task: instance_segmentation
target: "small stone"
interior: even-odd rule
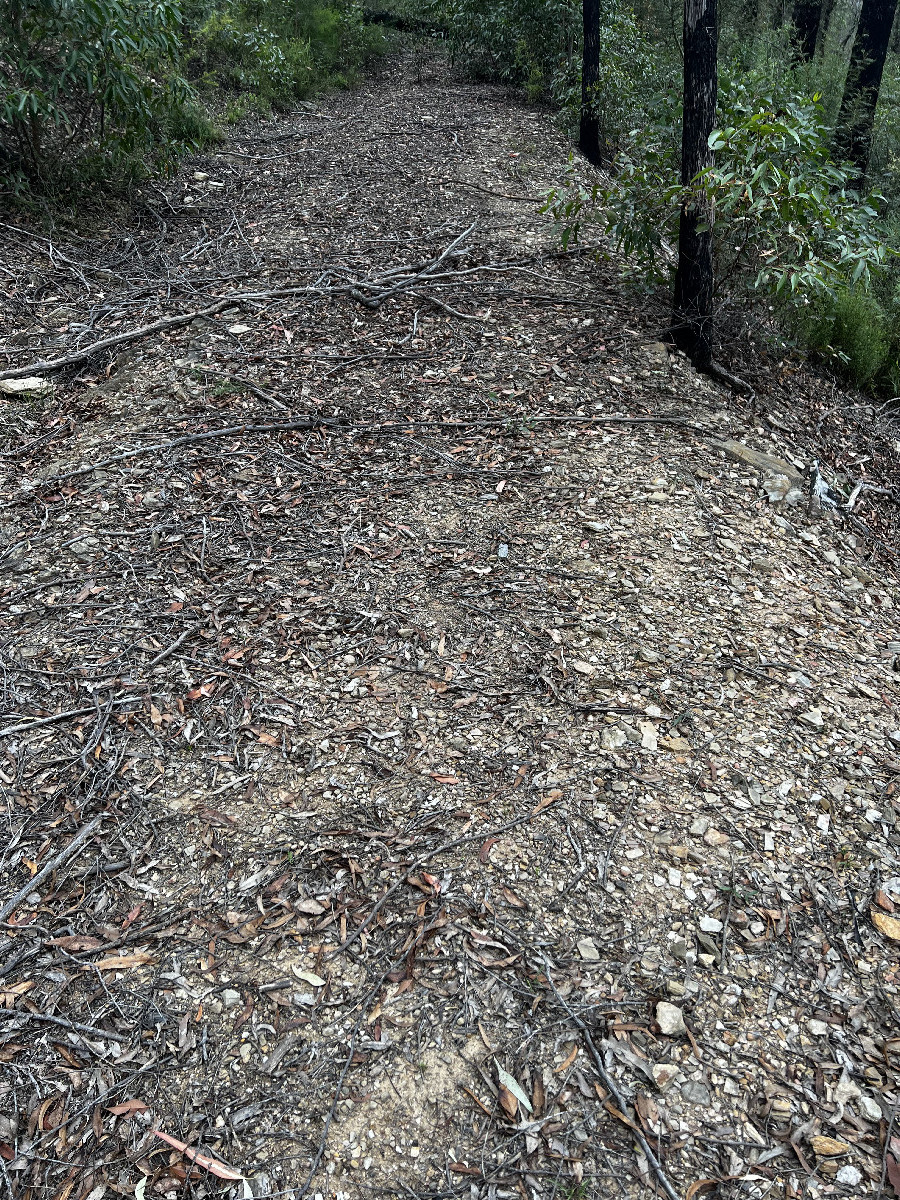
[[[54,385],[48,381],[36,376],[17,379],[0,380],[0,393],[10,395],[51,396],[54,392]]]
[[[830,1026],[826,1022],[815,1019],[811,1019],[807,1021],[807,1029],[812,1036],[817,1037],[826,1036],[829,1032]]]
[[[850,1153],[851,1147],[848,1143],[823,1135],[817,1135],[810,1138],[810,1144],[815,1153],[821,1157],[835,1157]]]
[[[709,917],[702,917],[699,922],[699,928],[706,933],[720,933],[723,929],[723,922],[715,918]]]
[[[660,1063],[652,1065],[651,1072],[654,1080],[658,1088],[662,1091],[670,1084],[676,1075],[679,1069],[677,1064]]]
[[[237,1007],[242,1001],[241,993],[231,988],[225,988],[221,994],[222,1003],[228,1008]]]
[[[706,844],[713,847],[718,847],[726,845],[730,840],[729,835],[723,833],[713,828],[709,828],[702,838]]]
[[[241,335],[250,331],[250,327],[249,326],[241,324],[236,324],[228,327],[228,333],[235,335]]]
[[[696,836],[704,836],[709,829],[711,824],[709,818],[702,816],[698,816],[692,823],[689,829],[690,834]]]
[[[668,868],[667,872],[668,882],[671,887],[680,887],[682,883],[682,871],[676,868]]]
[[[683,998],[686,992],[686,986],[681,981],[675,980],[669,980],[667,984],[668,993],[677,999]]]
[[[711,969],[715,964],[717,960],[716,955],[709,953],[699,953],[697,959],[700,965],[707,969]]]
[[[203,182],[209,179],[209,174],[201,171],[195,171],[193,174],[193,179],[197,182]]]
[[[883,1116],[881,1107],[873,1097],[863,1094],[856,1100],[856,1107],[863,1118],[870,1121],[879,1121]]]
[[[854,1187],[858,1186],[861,1182],[863,1177],[861,1171],[856,1167],[850,1164],[845,1164],[837,1173],[835,1177],[836,1182],[849,1186]]]
[[[670,945],[670,951],[673,957],[682,961],[686,959],[688,951],[688,942],[683,938],[678,937],[673,940]]]
[[[509,546],[505,543],[499,543],[497,550],[497,555],[499,559],[507,559],[509,552]],[[573,665],[578,669],[577,663]]]
[[[587,676],[594,674],[594,667],[590,664],[582,660],[576,660],[571,663],[574,671]]]
[[[680,1089],[682,1098],[690,1103],[708,1106],[711,1102],[711,1096],[708,1088],[703,1084],[697,1081],[689,1080]]]
[[[606,750],[613,751],[623,746],[627,739],[623,730],[616,727],[609,727],[604,729],[601,735],[601,747]]]
[[[682,1009],[677,1006],[661,1000],[656,1007],[656,1020],[662,1034],[669,1036],[678,1036],[686,1032]]]
[[[820,709],[814,708],[799,715],[798,720],[802,722],[811,728],[818,730],[824,728],[824,719]]]
[[[600,955],[597,947],[594,941],[590,938],[582,938],[577,943],[577,947],[579,954],[584,961],[596,962],[600,960]]]
[[[661,655],[651,649],[644,647],[640,647],[637,652],[638,659],[647,663],[658,663],[661,659]]]

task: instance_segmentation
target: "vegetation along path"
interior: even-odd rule
[[[822,509],[801,473],[814,457],[849,477],[897,462],[891,437],[862,403],[776,361],[750,363],[758,409],[699,375],[657,341],[666,313],[628,298],[611,268],[584,249],[561,253],[539,205],[569,154],[549,116],[419,58],[319,107],[244,129],[165,187],[147,187],[132,227],[100,227],[52,244],[12,219],[3,225],[6,365],[3,374],[1,783],[7,831],[0,861],[0,1168],[11,1195],[100,1200],[103,1195],[494,1198],[876,1196],[898,1173],[889,1146],[900,1064],[897,1011],[900,882],[895,805],[899,742],[889,497],[855,488],[850,512]]]

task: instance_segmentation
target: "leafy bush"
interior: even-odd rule
[[[567,112],[571,123],[576,124],[581,104],[581,0],[439,0],[433,7],[448,30],[453,56],[466,61],[479,75],[522,87],[531,100],[547,100]],[[641,98],[649,89],[652,56],[631,8],[618,0],[609,0],[601,16],[600,77],[593,99],[605,143],[614,144],[639,107]]]
[[[186,114],[192,93],[176,68],[179,48],[180,12],[174,0],[0,0],[0,160],[5,160],[9,177],[21,187],[27,182],[61,175],[77,161],[103,168],[137,172],[143,156],[156,155],[158,160],[170,160],[180,149],[179,141],[199,131]]]
[[[351,0],[340,0],[327,6],[311,0],[234,0],[213,6],[191,41],[188,57],[189,72],[208,93],[218,88],[240,93],[240,106],[289,108],[291,104],[324,87],[348,83],[365,60],[381,49],[382,34],[363,23],[361,6]],[[194,0],[196,15],[207,12],[208,5]]]
[[[872,272],[883,268],[890,253],[879,233],[876,195],[861,201],[848,185],[854,170],[831,162],[818,96],[808,101],[753,95],[746,83],[726,79],[720,93],[724,127],[713,133],[710,144],[717,152],[717,163],[691,184],[705,193],[714,213],[719,277],[730,284],[781,293],[784,288],[799,298],[837,288],[842,281],[867,283]],[[662,95],[652,121],[633,133],[619,157],[617,178],[585,190],[572,170],[562,186],[551,194],[548,205],[566,242],[577,239],[582,222],[599,223],[634,267],[656,279],[666,278],[674,267],[674,249],[684,191],[679,182],[678,146],[672,133],[681,123],[677,103]]]

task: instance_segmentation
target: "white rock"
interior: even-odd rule
[[[855,1105],[861,1116],[865,1119],[871,1121],[879,1121],[883,1116],[881,1107],[873,1097],[863,1094],[856,1100]]]
[[[225,1006],[229,1008],[238,1006],[242,1000],[241,994],[235,990],[230,988],[225,988],[221,995],[222,1001]]]
[[[54,393],[54,385],[41,377],[27,377],[25,378],[0,380],[0,392],[9,395],[29,395],[48,396]]]
[[[807,1028],[811,1035],[815,1037],[826,1036],[829,1032],[830,1027],[828,1023],[815,1019],[811,1019],[807,1021]]]
[[[703,836],[710,827],[711,821],[706,816],[700,816],[694,820],[689,829],[690,834],[696,836]]]
[[[845,1185],[854,1186],[858,1186],[862,1179],[862,1173],[858,1168],[850,1164],[847,1164],[840,1168],[835,1177],[837,1182]]]
[[[817,730],[824,728],[824,719],[820,709],[814,708],[806,712],[799,715],[798,720],[810,727]]]
[[[595,962],[600,960],[600,955],[597,947],[594,941],[590,938],[581,938],[577,943],[577,949],[582,959],[586,961]]]
[[[240,335],[250,331],[250,326],[239,324],[235,324],[235,325],[228,327],[228,333],[235,335]]]
[[[667,1036],[677,1036],[686,1032],[682,1009],[675,1005],[662,1001],[656,1005],[656,1020],[660,1028],[661,1033]]]
[[[651,1071],[655,1082],[660,1091],[665,1090],[677,1074],[679,1069],[677,1064],[661,1063],[652,1065]]]
[[[723,931],[723,922],[715,918],[709,917],[700,918],[699,927],[703,932],[710,933],[717,933]]]
[[[623,730],[615,727],[609,727],[604,729],[601,735],[601,747],[606,750],[615,750],[624,745],[627,739]]]

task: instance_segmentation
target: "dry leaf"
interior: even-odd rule
[[[130,954],[115,955],[96,961],[83,969],[87,970],[96,969],[101,970],[130,968],[144,965],[153,961],[153,956],[145,953],[134,953]]]
[[[299,969],[292,964],[291,969],[293,973],[298,979],[315,987],[325,986],[326,980],[313,972]]]
[[[576,1042],[573,1046],[570,1052],[562,1063],[554,1069],[554,1073],[561,1073],[570,1067],[574,1062],[578,1052],[578,1046]]]
[[[244,1176],[233,1168],[217,1160],[202,1154],[190,1147],[185,1143],[159,1130],[153,1130],[152,1133],[178,1150],[197,1165],[208,1170],[212,1174],[224,1180],[239,1181],[243,1180]]]
[[[685,1196],[685,1200],[695,1200],[696,1197],[709,1193],[718,1188],[720,1181],[708,1178],[699,1180],[690,1185]]]
[[[114,1106],[109,1107],[107,1111],[114,1115],[120,1116],[129,1115],[144,1111],[148,1111],[149,1105],[138,1099],[132,1098]]]
[[[0,1005],[9,1009],[13,1007],[18,999],[36,985],[34,980],[28,980],[11,985],[0,991]]]
[[[497,1064],[497,1074],[501,1089],[509,1091],[512,1095],[528,1112],[532,1112],[532,1105],[527,1095],[515,1078]]]
[[[514,1120],[517,1114],[518,1108],[518,1101],[514,1095],[506,1088],[501,1086],[499,1090],[499,1100],[502,1107],[510,1120]]]
[[[889,939],[895,941],[900,941],[900,918],[894,917],[873,908],[871,912],[872,921],[876,928]]]
[[[511,906],[522,909],[527,908],[527,903],[510,888],[505,885],[502,889],[504,897]]]

